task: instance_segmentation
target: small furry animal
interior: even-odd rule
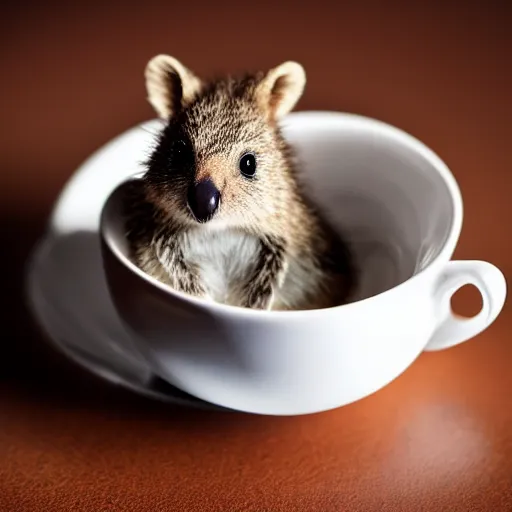
[[[176,59],[165,54],[150,59],[145,71],[148,100],[165,123],[148,160],[143,178],[134,181],[126,200],[127,236],[134,262],[146,273],[182,292],[226,304],[257,309],[290,310],[313,309],[335,306],[346,302],[355,280],[348,248],[307,199],[300,186],[291,149],[282,135],[278,125],[281,118],[291,111],[302,94],[307,79],[303,67],[296,62],[286,62],[268,71],[203,81]]]

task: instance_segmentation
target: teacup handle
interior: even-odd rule
[[[426,347],[426,351],[439,350],[454,346],[476,336],[484,330],[496,319],[503,307],[506,296],[506,281],[502,272],[492,264],[484,261],[450,261],[442,273],[441,278],[434,292],[434,300],[437,304],[440,323]],[[474,285],[479,291],[482,297],[482,309],[477,315],[471,318],[465,318],[455,315],[452,310],[450,300],[457,290],[468,284]]]

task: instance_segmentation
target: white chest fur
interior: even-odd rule
[[[232,304],[239,302],[242,285],[246,282],[249,275],[257,260],[259,245],[257,238],[249,235],[227,229],[201,229],[190,232],[184,240],[184,252],[185,259],[197,265],[200,270],[201,276],[213,300],[225,303]]]
[[[258,257],[259,251],[259,242],[256,237],[227,229],[200,229],[188,233],[185,238],[183,247],[185,259],[198,267],[211,299],[227,304],[236,305],[240,304],[244,292],[243,285],[247,283]],[[277,291],[274,298],[273,309],[293,309],[302,302],[305,296],[316,288],[320,277],[318,269],[307,259],[302,257],[287,260],[287,274],[282,287]]]

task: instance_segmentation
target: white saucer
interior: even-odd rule
[[[152,134],[159,128],[159,121],[150,121],[127,131],[93,154],[78,170],[66,185],[56,203],[50,219],[47,231],[35,250],[27,269],[27,293],[29,304],[38,323],[54,346],[69,358],[99,377],[143,395],[175,404],[221,409],[189,395],[154,376],[134,348],[130,336],[123,326],[111,301],[103,273],[98,230],[101,209],[104,201],[113,189],[127,177],[141,171],[141,165],[153,140]]]

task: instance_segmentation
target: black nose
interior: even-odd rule
[[[206,222],[212,217],[218,208],[220,200],[220,193],[211,180],[207,179],[199,182],[191,186],[188,195],[188,204],[194,216],[198,222]]]

